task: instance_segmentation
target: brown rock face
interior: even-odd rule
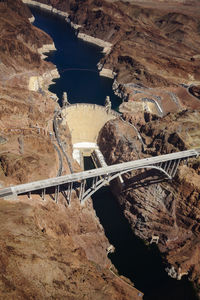
[[[200,238],[199,211],[200,187],[200,159],[189,161],[188,166],[182,165],[179,167],[177,175],[172,182],[161,179],[162,175],[152,171],[135,171],[131,174],[123,175],[125,185],[121,192],[114,186],[113,190],[116,194],[126,217],[135,233],[144,240],[150,241],[153,234],[159,236],[159,248],[169,263],[175,266],[177,274],[181,274],[188,273],[195,282],[198,283],[199,273],[199,257],[198,255]],[[142,137],[146,144],[145,151],[142,151],[142,145],[136,137],[134,129],[130,125],[126,125],[120,121],[113,121],[106,124],[100,133],[99,142],[100,148],[105,156],[109,165],[123,161],[128,161],[145,157],[152,155],[156,155],[180,151],[198,146],[200,141],[199,112],[185,112],[174,115],[170,114],[162,119],[152,120],[141,126],[140,130]],[[150,184],[150,180],[155,181],[154,184]]]
[[[58,158],[53,145],[50,140],[49,131],[52,130],[52,121],[55,103],[49,99],[45,90],[40,93],[32,92],[28,90],[28,85],[30,76],[38,76],[43,74],[47,69],[51,70],[53,66],[50,64],[41,60],[38,50],[43,44],[54,43],[49,36],[31,25],[27,18],[31,16],[29,9],[20,1],[6,1],[0,3],[0,13],[1,19],[0,26],[1,30],[0,47],[0,57],[1,61],[0,76],[1,82],[0,86],[1,94],[0,123],[2,143],[0,156],[1,166],[0,179],[3,184],[14,183],[21,183],[41,178],[45,178],[48,174],[53,175],[57,173],[57,168]],[[49,163],[53,161],[51,168]]]
[[[42,299],[107,299],[105,300],[116,299],[122,300],[132,298],[137,299],[137,292],[128,287],[124,288],[124,284],[107,269],[105,269],[105,265],[108,261],[105,256],[101,256],[101,249],[94,243],[98,237],[101,247],[105,247],[106,242],[103,231],[94,215],[92,215],[86,207],[81,209],[79,204],[71,209],[54,204],[49,198],[43,203],[38,198],[31,201],[22,200],[9,202],[4,200],[0,201],[1,228],[0,230],[1,236],[0,243],[1,247],[0,262],[1,269],[0,276],[0,294],[2,299],[29,299],[33,298]],[[92,261],[87,258],[88,255],[91,260],[91,253],[95,254],[95,250],[99,254],[96,260],[94,255]],[[83,244],[91,246],[84,249]]]
[[[31,12],[30,11],[26,5],[22,3],[22,1],[21,0],[17,0],[13,2],[12,0],[3,0],[0,2],[4,2],[4,5],[8,7],[7,8],[11,9],[12,11],[16,13],[20,16],[26,18],[31,18],[32,16]]]
[[[1,82],[5,85],[12,84],[13,81],[18,81],[22,85],[23,81],[27,85],[27,77],[34,74],[43,74],[48,67],[49,69],[52,64],[42,61],[40,55],[37,50],[44,44],[52,44],[53,42],[51,38],[40,30],[32,26],[26,17],[30,17],[31,14],[29,10],[26,6],[20,6],[21,1],[16,1],[15,6],[13,1],[0,2],[0,14],[1,18],[0,29],[1,31],[0,48],[1,71],[0,76]]]
[[[0,125],[2,142],[0,146],[1,150],[0,156],[1,166],[0,180],[5,183],[23,183],[41,178],[45,178],[49,174],[56,175],[57,169],[58,158],[53,145],[50,139],[49,132],[51,129],[52,125],[48,118],[53,119],[53,114],[55,103],[39,93],[29,91],[25,89],[19,88],[14,85],[11,87],[2,87],[1,92]]]

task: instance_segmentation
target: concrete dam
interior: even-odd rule
[[[112,110],[106,111],[106,107],[94,104],[89,104],[81,103],[79,104],[74,104],[67,106],[62,109],[62,116],[63,120],[62,125],[67,123],[69,127],[71,133],[72,139],[72,145],[79,143],[85,142],[96,143],[97,141],[98,135],[101,129],[105,124],[108,121],[120,116],[118,113]]]
[[[97,141],[99,133],[101,129],[105,124],[107,122],[120,116],[116,111],[106,109],[106,107],[95,104],[79,103],[81,104],[74,104],[66,106],[62,110],[62,125],[68,125],[71,134],[73,147],[73,156],[78,162],[82,167],[82,156],[87,156],[91,155],[94,151],[101,161],[100,165],[103,166],[104,162],[98,149]]]

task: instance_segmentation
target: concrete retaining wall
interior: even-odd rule
[[[93,104],[88,104],[82,103],[84,104],[76,104],[65,107],[67,108],[62,109],[63,125],[68,124],[71,133],[72,139],[72,144],[83,142],[87,142],[96,143],[98,136],[99,132],[106,122],[119,116],[117,112],[111,110],[111,111],[107,113],[105,107],[99,105]]]

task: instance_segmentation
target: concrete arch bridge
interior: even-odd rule
[[[173,179],[176,174],[178,166],[181,162],[200,155],[200,148],[168,154],[122,163],[81,172],[67,175],[33,182],[14,186],[0,190],[0,197],[8,197],[16,195],[25,194],[29,195],[34,192],[41,193],[43,200],[46,192],[53,189],[55,194],[55,201],[58,202],[59,191],[63,194],[70,205],[72,192],[73,190],[77,191],[81,205],[99,189],[114,179],[125,173],[140,169],[153,169],[157,171],[159,177],[163,174],[165,179]]]

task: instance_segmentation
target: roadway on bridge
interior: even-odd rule
[[[63,176],[52,178],[19,185],[14,186],[0,190],[0,197],[4,197],[10,195],[21,194],[44,189],[51,187],[55,187],[61,185],[69,183],[78,182],[89,178],[93,178],[99,176],[107,176],[118,173],[123,172],[123,173],[127,172],[131,170],[145,168],[149,166],[165,162],[170,161],[181,159],[185,159],[193,157],[198,157],[200,154],[200,148],[194,149],[178,152],[142,159],[122,163],[100,168],[82,172],[70,174]]]

